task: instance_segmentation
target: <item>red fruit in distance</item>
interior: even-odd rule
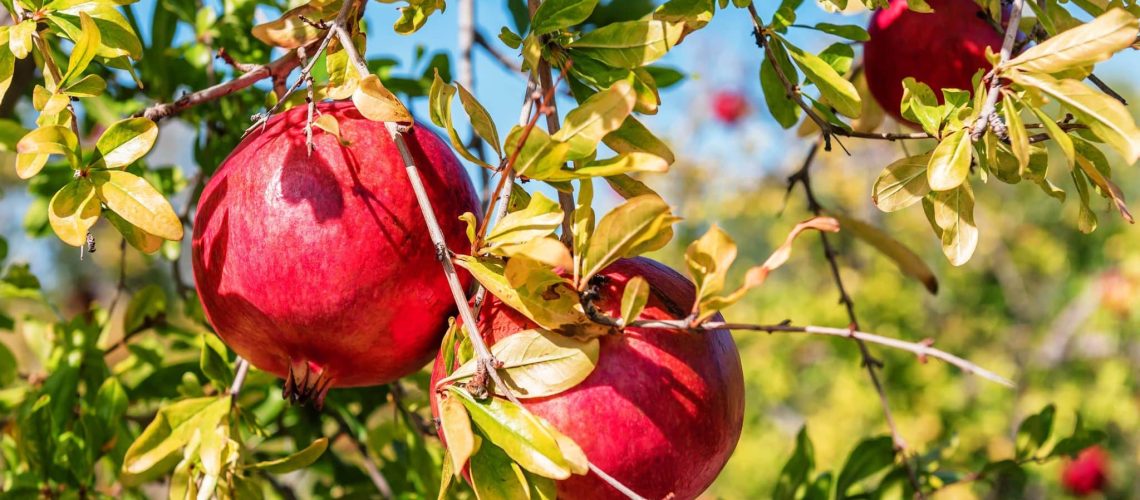
[[[1109,456],[1100,446],[1092,446],[1080,452],[1076,459],[1066,464],[1063,470],[1061,481],[1063,486],[1067,491],[1076,496],[1085,496],[1104,489],[1107,483],[1107,474],[1109,462]]]
[[[742,366],[729,330],[695,334],[664,330],[629,328],[624,334],[602,337],[597,368],[580,384],[554,396],[521,400],[525,406],[577,442],[592,463],[640,495],[651,498],[693,499],[711,484],[730,457],[741,433],[744,403]],[[632,276],[643,276],[652,289],[642,319],[679,319],[687,316],[695,299],[694,285],[675,271],[650,259],[638,258],[618,261],[602,272],[606,278],[598,305],[606,314],[617,315],[625,285]],[[496,299],[490,299],[480,311],[480,325],[489,344],[537,325]],[[559,499],[617,499],[626,498],[591,472],[557,482]],[[443,358],[439,355],[433,368],[432,385],[443,377]],[[433,412],[438,417],[437,394],[431,400]]]
[[[931,87],[941,103],[943,97],[940,89],[951,88],[973,91],[972,77],[978,70],[992,67],[984,57],[987,45],[999,52],[1004,37],[988,23],[982,10],[974,0],[928,0],[933,13],[919,13],[908,10],[906,0],[891,0],[890,7],[873,13],[868,30],[870,38],[864,45],[864,66],[870,91],[882,108],[899,121],[908,122],[900,115],[900,105],[903,94],[902,81],[908,76]]]
[[[193,228],[193,269],[202,307],[217,333],[235,351],[258,368],[287,379],[286,393],[298,398],[316,397],[318,404],[329,386],[364,386],[389,382],[419,369],[433,357],[455,307],[400,156],[383,123],[367,120],[349,102],[319,103],[317,111],[336,117],[344,145],[332,134],[314,128],[312,153],[307,152],[305,128],[307,110],[302,105],[272,118],[264,128],[245,138],[222,164],[203,190]],[[479,213],[478,199],[472,183],[446,143],[424,126],[417,126],[406,138],[451,249],[469,245],[460,215],[465,212]],[[462,274],[465,286],[471,277]]]
[[[726,124],[732,125],[738,122],[749,113],[749,105],[745,96],[738,92],[727,90],[722,90],[715,93],[712,98],[713,110],[713,115],[720,121]]]

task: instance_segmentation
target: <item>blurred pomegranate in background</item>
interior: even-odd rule
[[[1100,278],[1101,303],[1104,308],[1122,317],[1130,316],[1133,308],[1140,307],[1140,286],[1129,276],[1116,269],[1105,272]]]
[[[714,93],[712,99],[712,109],[714,117],[721,122],[730,125],[734,125],[750,113],[750,107],[746,98],[741,92],[730,90],[719,90]]]
[[[1098,491],[1103,491],[1107,483],[1107,473],[1109,461],[1109,455],[1100,446],[1093,446],[1082,451],[1076,459],[1066,464],[1063,470],[1061,481],[1064,488],[1070,493],[1076,496],[1086,496]]]

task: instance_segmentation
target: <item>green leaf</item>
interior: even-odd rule
[[[72,246],[79,247],[85,244],[87,233],[97,220],[101,212],[101,205],[96,197],[94,188],[88,180],[83,178],[76,178],[66,184],[54,195],[49,203],[48,216],[52,229],[62,241]]]
[[[72,165],[76,165],[77,159],[78,139],[70,128],[59,125],[48,125],[33,130],[20,139],[16,146],[16,150],[19,156],[17,162],[17,173],[21,179],[27,179],[37,174],[51,155],[64,155]]]
[[[501,160],[502,152],[498,133],[493,120],[487,110],[480,104],[476,98],[461,85],[457,84],[461,103],[471,121],[472,126],[476,133],[496,151]]]
[[[1050,138],[1055,142],[1062,151],[1070,168],[1075,167],[1076,153],[1072,138],[1065,132],[1044,112],[1037,108],[1031,107],[1030,109],[1042,124]]]
[[[668,146],[651,132],[631,114],[622,122],[621,126],[605,135],[602,140],[609,147],[618,153],[628,153],[641,152],[648,153],[663,159],[670,165],[675,161],[674,155]]]
[[[894,464],[895,453],[892,438],[888,436],[865,439],[858,444],[848,457],[838,476],[836,487],[836,494],[838,499],[848,498],[851,488],[861,481]]]
[[[102,95],[106,88],[106,83],[104,79],[98,75],[90,74],[80,78],[62,90],[65,95],[72,97],[83,98],[96,97]]]
[[[536,178],[548,181],[565,181],[577,179],[587,179],[595,177],[608,177],[637,172],[663,173],[668,171],[669,163],[664,159],[648,153],[633,152],[631,153],[624,153],[612,158],[587,162],[578,168],[571,170],[562,169],[552,174]]]
[[[706,232],[702,237],[690,244],[685,253],[685,260],[689,273],[693,278],[697,288],[698,301],[703,302],[719,293],[723,290],[728,270],[737,255],[737,246],[730,236],[714,224]]]
[[[804,425],[796,436],[796,446],[792,455],[784,465],[777,480],[776,486],[772,494],[773,500],[795,500],[797,491],[806,484],[814,467],[814,448]]]
[[[303,469],[314,463],[325,451],[328,446],[328,439],[323,437],[313,442],[305,448],[290,455],[277,459],[260,462],[246,466],[245,469],[256,470],[262,470],[270,474],[283,474]]]
[[[137,331],[149,320],[153,320],[166,312],[167,306],[167,298],[164,290],[158,285],[152,284],[144,287],[133,294],[123,318],[123,330],[128,333]]]
[[[814,26],[815,29],[832,35],[848,39],[854,41],[866,41],[870,39],[869,34],[861,26],[855,25],[839,25],[828,23],[819,23]]]
[[[15,58],[11,51],[4,49],[4,34],[0,32],[0,100],[4,99],[5,95],[11,84],[14,75],[15,63]]]
[[[152,186],[144,179],[128,172],[111,170],[109,171],[91,171],[89,177],[95,187],[97,195],[110,210],[121,216],[124,220],[150,234],[169,240],[181,240],[183,233],[182,223],[167,200]]]
[[[1058,80],[1043,74],[1019,72],[1011,72],[1008,77],[1019,85],[1038,89],[1061,103],[1082,123],[1086,124],[1092,133],[1106,142],[1123,156],[1126,164],[1135,163],[1140,157],[1140,131],[1126,107],[1118,101],[1075,80]]]
[[[601,219],[591,237],[583,262],[583,273],[578,283],[584,283],[611,263],[621,258],[630,257],[661,248],[672,238],[672,224],[679,219],[672,215],[669,205],[657,195],[643,195],[625,201]]]
[[[500,398],[492,397],[485,401],[477,401],[464,390],[453,385],[448,387],[448,391],[459,398],[470,414],[474,423],[492,444],[500,448],[513,460],[527,470],[543,476],[559,480],[569,478],[573,471],[585,469],[585,464],[571,464],[561,448],[560,434],[549,424],[520,406]],[[489,444],[484,442],[481,448]]]
[[[648,282],[642,276],[635,276],[628,281],[623,292],[621,304],[621,316],[625,324],[636,321],[647,304],[650,290]]]
[[[162,247],[164,240],[159,237],[149,233],[132,224],[113,212],[104,212],[103,216],[114,226],[129,244],[138,250],[148,254],[152,254],[158,251]]]
[[[1111,171],[1109,161],[1097,147],[1085,140],[1078,137],[1073,139],[1078,156],[1076,162],[1085,174],[1098,188],[1103,196],[1112,200],[1123,218],[1130,223],[1134,223],[1133,217],[1129,211],[1122,191],[1109,177]]]
[[[429,93],[429,109],[432,122],[436,125],[446,130],[453,148],[464,158],[483,167],[494,169],[492,165],[481,160],[470,152],[454,127],[451,112],[451,105],[452,99],[457,92],[456,88],[444,82],[437,72],[434,77]],[[509,133],[507,140],[508,154],[512,151],[511,137]]]
[[[1070,172],[1073,179],[1079,196],[1079,208],[1078,227],[1080,231],[1086,234],[1093,232],[1098,227],[1098,222],[1096,214],[1090,207],[1090,198],[1087,178],[1082,170],[1075,169]]]
[[[901,114],[905,118],[920,125],[926,133],[937,136],[941,129],[943,110],[939,104],[937,97],[929,86],[910,77],[903,79],[904,92],[900,105]]]
[[[931,153],[908,157],[896,161],[886,167],[877,179],[873,187],[872,200],[881,211],[892,212],[911,206],[919,201],[931,190],[927,180],[927,166],[930,161]]]
[[[505,384],[519,399],[545,397],[561,393],[577,385],[587,378],[596,366],[600,348],[599,340],[595,338],[583,341],[537,328],[516,333],[501,340],[490,348],[495,358],[502,363],[500,373]],[[445,379],[441,380],[440,384],[468,379],[476,373],[476,360],[470,360]]]
[[[515,161],[512,167],[519,176],[539,178],[545,178],[563,169],[570,147],[569,143],[553,141],[545,130],[535,127],[531,129],[519,153],[515,156],[515,151],[519,149],[519,142],[525,129],[520,126],[516,126],[507,134],[505,152],[507,157],[515,157]]]
[[[552,141],[569,143],[569,159],[578,159],[588,157],[596,151],[597,145],[606,135],[618,129],[633,110],[636,99],[636,95],[629,81],[622,80],[588,98],[578,107],[570,111],[566,116],[562,128],[551,136]]]
[[[532,20],[532,34],[541,35],[569,27],[584,22],[598,5],[598,0],[546,0],[539,5]]]
[[[931,154],[927,169],[927,181],[932,191],[948,191],[956,188],[964,183],[969,173],[972,157],[972,143],[967,129],[963,128],[951,134],[942,140]]]
[[[113,124],[105,130],[96,143],[96,148],[102,157],[102,167],[110,169],[124,168],[146,155],[152,148],[157,138],[158,128],[154,122],[146,118],[140,117],[124,119]]]
[[[100,32],[94,20],[85,12],[79,13],[81,32],[70,55],[67,70],[62,79],[63,84],[72,83],[75,78],[82,74],[95,56],[101,43],[101,37]]]
[[[1135,43],[1140,27],[1136,17],[1121,8],[1114,8],[1093,20],[1053,36],[1023,52],[1003,65],[1001,69],[1010,69],[1051,74],[1065,71],[1070,69],[1087,67],[1108,59],[1115,53],[1127,48]]]
[[[477,452],[471,461],[470,474],[472,487],[475,491],[478,500],[509,500],[530,499],[526,472],[499,447],[484,441],[480,445]]]
[[[1027,418],[1019,425],[1017,433],[1017,451],[1016,455],[1018,459],[1032,458],[1051,435],[1055,411],[1055,407],[1050,403],[1038,413]]]
[[[631,69],[651,63],[662,57],[678,43],[685,25],[656,20],[642,20],[611,23],[588,33],[569,45],[575,51],[614,67]]]
[[[1003,114],[1006,123],[1010,145],[1010,149],[1013,155],[1017,159],[1019,167],[1018,170],[1019,175],[1024,175],[1024,171],[1028,168],[1030,158],[1028,137],[1028,133],[1020,116],[1020,112],[1012,95],[1007,93],[1003,105]]]
[[[858,118],[862,108],[861,99],[853,84],[841,75],[830,65],[826,61],[791,44],[781,37],[779,37],[792,59],[803,72],[806,78],[818,88],[822,97],[841,114],[850,118]]]
[[[843,75],[847,74],[850,70],[854,59],[854,49],[848,43],[835,43],[830,45],[820,52],[819,57],[830,65],[838,74]]]
[[[931,294],[936,294],[938,290],[938,282],[933,272],[921,258],[907,247],[880,229],[862,221],[838,214],[832,214],[840,223],[841,227],[875,248],[885,256],[895,262],[903,273],[921,282]]]
[[[429,17],[435,12],[444,10],[445,5],[443,0],[408,0],[408,6],[399,8],[400,16],[394,24],[394,30],[401,35],[409,35],[419,30],[426,22]],[[393,3],[400,0],[378,0],[384,3]]]
[[[18,377],[18,368],[17,361],[9,348],[4,344],[0,342],[0,387],[6,387],[16,381]]]
[[[956,266],[961,266],[969,260],[976,248],[978,240],[978,230],[973,220],[974,198],[969,183],[963,183],[957,188],[947,191],[935,192],[933,198],[934,220],[941,229],[941,239],[943,252],[951,263]]]
[[[520,245],[536,239],[545,237],[553,233],[560,225],[563,217],[563,213],[557,201],[551,200],[540,192],[535,192],[525,209],[509,213],[496,223],[485,238],[490,251],[501,253],[502,247]]]
[[[659,65],[644,66],[640,69],[650,75],[655,83],[658,89],[664,89],[675,85],[685,80],[686,75],[680,71],[671,67]]]
[[[76,0],[72,2],[56,2],[58,10],[47,14],[48,20],[55,24],[72,40],[77,40],[82,37],[82,25],[79,13],[86,13],[93,19],[100,33],[100,43],[96,55],[107,58],[115,58],[125,56],[138,61],[142,55],[142,45],[128,20],[119,11],[113,2],[96,2],[84,0]]]
[[[501,29],[499,36],[500,40],[509,47],[516,50],[521,46],[523,41],[520,36],[504,26]]]
[[[761,64],[759,77],[767,108],[779,124],[786,129],[791,127],[798,122],[801,110],[797,104],[789,97],[787,89],[777,73],[771,57],[766,56]],[[782,45],[778,43],[772,43],[771,48],[776,61],[784,75],[792,81],[798,81],[798,74]]]
[[[178,451],[189,444],[196,431],[203,433],[212,432],[230,412],[231,401],[229,396],[188,399],[176,402],[160,408],[156,417],[131,445],[124,456],[120,479],[127,486],[136,486],[163,476],[181,460]]]
[[[1083,450],[1106,439],[1107,435],[1102,431],[1098,430],[1089,430],[1084,428],[1083,421],[1078,413],[1073,433],[1069,436],[1057,442],[1053,449],[1048,456],[1049,458],[1063,456],[1074,458]]]
[[[12,26],[7,30],[8,38],[8,50],[14,55],[16,59],[24,59],[31,53],[32,47],[32,37],[36,30],[36,22],[30,19],[26,19]]]
[[[234,375],[234,370],[228,358],[228,350],[225,344],[215,335],[209,333],[205,333],[199,336],[201,353],[199,361],[199,366],[203,374],[220,390],[228,387],[233,383]]]
[[[445,392],[438,400],[440,425],[446,445],[450,464],[455,476],[459,476],[470,458],[475,447],[475,436],[471,427],[471,421],[469,415],[460,399]]]

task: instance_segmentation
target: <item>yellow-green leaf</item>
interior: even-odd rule
[[[537,127],[532,128],[516,157],[515,153],[524,130],[522,126],[515,126],[507,136],[505,153],[508,158],[514,156],[515,160],[513,167],[517,175],[522,176],[544,179],[562,170],[565,164],[571,146],[569,143],[553,141],[546,131]]]
[[[598,0],[546,0],[541,3],[534,14],[532,22],[532,32],[538,35],[542,35],[578,24],[586,20],[598,4]]]
[[[18,155],[17,162],[17,174],[22,178],[26,179],[35,175],[44,165],[50,155],[64,155],[72,166],[76,165],[77,157],[78,139],[70,128],[59,125],[49,125],[35,129],[27,134],[17,142],[16,151]]]
[[[8,50],[18,59],[25,59],[32,50],[32,37],[36,27],[36,21],[27,19],[10,27],[8,31]]]
[[[82,77],[65,87],[62,91],[66,96],[83,98],[96,97],[102,94],[106,88],[106,83],[104,79],[98,75],[90,74]]]
[[[921,258],[907,247],[880,229],[862,221],[838,214],[831,214],[839,221],[843,229],[850,232],[860,239],[869,244],[894,262],[903,273],[914,278],[923,284],[930,293],[936,294],[938,290],[938,282],[933,272]]]
[[[927,168],[927,181],[931,190],[938,191],[944,191],[951,190],[962,184],[968,176],[972,157],[972,144],[967,129],[963,128],[951,134],[943,139],[931,154]]]
[[[557,437],[550,431],[552,427],[522,407],[498,397],[492,397],[485,401],[477,401],[464,390],[452,385],[447,388],[450,393],[459,398],[470,414],[474,423],[492,444],[499,447],[512,459],[525,469],[540,475],[556,479],[565,479],[571,476],[570,466],[559,447]],[[481,448],[490,444],[483,443]]]
[[[160,408],[156,417],[130,446],[124,456],[120,479],[126,486],[135,486],[160,477],[167,473],[181,458],[179,451],[191,443],[195,435],[200,435],[202,430],[212,432],[215,428],[229,412],[231,404],[230,396],[206,397],[182,400]]]
[[[1086,67],[1108,59],[1115,53],[1125,49],[1135,43],[1140,27],[1136,17],[1121,8],[1114,8],[1093,20],[1058,34],[1028,49],[1004,64],[1002,68],[1015,68],[1019,70],[1052,74],[1075,68]]]
[[[181,240],[183,233],[183,225],[166,198],[144,179],[126,171],[108,170],[90,172],[90,179],[95,186],[97,195],[109,209],[121,216],[124,220],[155,236],[170,240]]]
[[[3,47],[4,44],[0,42],[0,101],[4,98],[13,78],[15,65],[15,60],[14,55]],[[0,33],[0,38],[3,38],[3,33]],[[1,42],[5,40],[0,39]]]
[[[657,20],[642,20],[611,23],[588,33],[570,44],[571,48],[587,56],[614,67],[631,69],[645,65],[655,61],[663,56],[676,45],[683,33],[684,25]]]
[[[486,242],[492,250],[498,247],[517,245],[550,235],[560,226],[563,217],[563,213],[557,201],[551,200],[541,193],[536,191],[525,209],[508,214],[498,221],[487,235]]]
[[[103,215],[119,232],[130,245],[138,250],[148,254],[152,254],[158,251],[162,246],[165,240],[146,232],[123,219],[123,218],[113,212],[106,212]]]
[[[1140,155],[1140,131],[1127,108],[1118,101],[1075,80],[1058,80],[1044,74],[1020,72],[1010,72],[1009,77],[1017,84],[1038,89],[1064,105],[1082,123],[1086,124],[1091,132],[1118,151],[1129,164],[1136,162]]]
[[[348,145],[348,142],[342,138],[338,121],[333,115],[325,113],[314,119],[312,124],[313,126],[326,132],[332,135],[343,145]]]
[[[303,21],[302,16],[314,22],[328,19],[335,16],[341,4],[337,2],[311,2],[287,11],[274,21],[254,26],[251,33],[256,38],[265,44],[286,49],[295,49],[306,45],[318,39],[325,32]]]
[[[620,80],[609,87],[591,96],[579,106],[568,113],[560,130],[550,137],[553,141],[570,143],[569,159],[584,158],[594,153],[599,142],[609,133],[618,129],[633,110],[636,99],[636,95],[629,81]]]
[[[103,167],[110,169],[123,168],[133,163],[147,154],[153,146],[157,138],[158,128],[154,122],[143,117],[125,119],[114,123],[103,132],[96,144],[96,148],[102,157]]]
[[[806,78],[818,88],[822,97],[841,114],[850,118],[858,118],[862,108],[861,99],[854,85],[840,74],[824,60],[789,43],[784,38],[779,38],[798,67],[803,71]]]
[[[470,473],[471,485],[478,500],[519,500],[528,499],[529,487],[527,483],[527,473],[500,448],[492,444],[480,440],[478,450],[472,459]]]
[[[475,447],[475,437],[471,427],[471,423],[468,413],[459,398],[444,393],[439,399],[440,427],[447,445],[447,451],[454,474],[458,477],[463,470]]]
[[[479,136],[492,147],[501,159],[502,154],[499,136],[494,122],[489,113],[468,90],[461,85],[457,84],[461,104],[470,119],[472,127]]]
[[[1084,139],[1076,138],[1074,141],[1077,155],[1076,162],[1089,179],[1098,187],[1103,195],[1112,200],[1124,219],[1130,223],[1134,223],[1134,219],[1127,206],[1123,191],[1109,178],[1110,168],[1108,160],[1098,148]]]
[[[620,127],[605,135],[602,140],[610,148],[619,153],[645,152],[664,159],[669,165],[675,161],[674,155],[668,146],[651,132],[639,121],[632,114],[624,120]]]
[[[886,167],[878,177],[873,187],[872,200],[882,211],[893,212],[910,206],[918,202],[931,190],[927,180],[927,166],[930,161],[931,153],[921,155],[911,156],[898,160]]]
[[[579,284],[584,283],[611,263],[621,258],[637,255],[663,247],[672,237],[672,224],[679,219],[673,216],[667,203],[657,195],[643,195],[628,200],[607,214],[599,221],[596,229],[591,236],[583,263],[583,272],[579,279]]]
[[[79,247],[85,244],[88,231],[98,219],[101,212],[100,202],[95,195],[94,186],[85,178],[76,178],[64,185],[52,198],[49,203],[48,216],[50,225],[59,238],[68,245]]]
[[[1020,115],[1017,102],[1011,93],[1006,93],[1003,105],[1003,115],[1005,118],[1010,144],[1010,148],[1013,155],[1017,160],[1019,166],[1018,171],[1020,175],[1028,168],[1030,157],[1028,137],[1027,131]]]
[[[356,107],[364,117],[374,121],[385,122],[393,122],[410,124],[413,120],[409,112],[396,96],[383,85],[378,76],[370,74],[362,78],[358,86],[352,95],[352,100]]]
[[[596,367],[600,346],[598,338],[582,340],[557,334],[546,330],[533,329],[516,333],[501,340],[490,348],[495,359],[502,363],[500,373],[506,386],[519,398],[534,398],[555,395],[576,386],[588,377]],[[439,384],[469,379],[476,373],[476,360],[472,359],[457,369]]]
[[[663,173],[668,171],[669,164],[666,160],[649,153],[634,152],[621,154],[612,158],[587,162],[579,168],[571,170],[563,169],[548,176],[542,177],[542,180],[555,181],[562,181],[576,179],[588,179],[594,177],[608,177],[636,172],[644,172]]]
[[[625,324],[636,321],[647,304],[650,290],[648,282],[642,276],[635,276],[628,281],[623,292],[621,304],[621,316]]]
[[[480,159],[468,150],[465,143],[454,128],[451,111],[452,99],[457,91],[452,85],[445,83],[436,71],[429,93],[429,112],[432,122],[446,131],[453,148],[465,159],[485,168],[494,169],[492,165]],[[509,134],[507,139],[508,143],[508,152],[512,151],[512,134]],[[532,136],[541,129],[536,128],[532,132]],[[518,159],[515,166],[518,171]],[[528,144],[530,140],[528,136]]]
[[[95,56],[101,41],[100,32],[93,19],[85,12],[79,12],[81,33],[79,39],[75,41],[75,45],[70,55],[67,70],[62,79],[62,84],[70,83],[84,71]]]
[[[1041,122],[1050,138],[1057,144],[1062,151],[1070,168],[1074,167],[1076,159],[1076,154],[1072,138],[1064,131],[1043,111],[1038,108],[1031,107],[1030,110],[1038,119]]]
[[[978,241],[978,230],[973,220],[974,198],[969,183],[963,183],[955,189],[935,193],[933,198],[934,220],[941,229],[941,241],[943,251],[950,263],[956,266],[960,266],[966,263],[975,251]]]
[[[737,246],[730,236],[714,224],[706,232],[703,236],[690,244],[685,253],[685,261],[690,275],[694,280],[697,290],[698,301],[701,302],[723,291],[728,270],[737,255]]]
[[[270,474],[283,474],[302,469],[309,466],[319,458],[324,453],[328,446],[328,438],[323,437],[316,440],[305,448],[285,457],[256,463],[245,468],[255,470],[262,470]]]

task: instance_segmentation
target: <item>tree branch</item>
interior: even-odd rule
[[[997,100],[1000,94],[1001,80],[992,70],[988,76],[990,80],[989,91],[982,109],[971,129],[971,137],[973,141],[980,140],[985,133],[995,115]],[[1019,24],[1024,6],[1024,0],[1013,0],[1009,20],[1004,31],[1004,38],[999,61],[995,68],[1000,67],[1010,59],[1019,28]]]

